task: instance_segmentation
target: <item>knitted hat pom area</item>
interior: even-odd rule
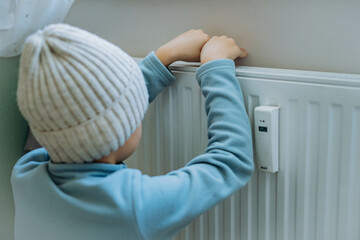
[[[26,39],[21,57],[17,95],[17,101],[20,111],[29,124],[31,130],[36,140],[48,151],[53,163],[86,163],[104,157],[115,151],[127,141],[141,123],[148,107],[148,94],[145,82],[140,69],[134,60],[120,48],[105,40],[87,31],[65,24],[55,24],[38,31]]]

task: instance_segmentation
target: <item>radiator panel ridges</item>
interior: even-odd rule
[[[345,87],[288,80],[264,79],[248,76],[239,78],[250,122],[253,123],[255,107],[261,105],[280,105],[280,171],[276,174],[272,174],[256,171],[251,180],[244,188],[196,219],[173,239],[206,240],[310,240],[360,240],[360,232],[360,89],[356,87]],[[150,106],[143,123],[143,137],[138,149],[130,159],[126,161],[129,167],[140,168],[144,174],[155,175],[163,174],[183,166],[194,157],[202,153],[207,143],[207,127],[203,96],[195,79],[195,73],[191,71],[175,71],[177,81],[161,93]]]

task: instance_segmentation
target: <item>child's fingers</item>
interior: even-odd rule
[[[206,41],[209,41],[211,38],[209,34],[205,33],[206,35],[205,34],[206,38]]]
[[[201,35],[200,35],[202,39],[204,42],[204,44],[209,41],[211,37],[201,29],[199,29]]]
[[[239,57],[241,58],[245,58],[248,54],[248,53],[244,48],[240,48],[240,53]]]

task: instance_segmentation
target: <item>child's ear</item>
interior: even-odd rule
[[[42,146],[37,142],[32,133],[29,127],[28,130],[28,134],[27,139],[24,146],[24,152],[26,153],[39,148],[42,148]]]

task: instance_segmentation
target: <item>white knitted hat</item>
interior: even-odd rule
[[[140,124],[148,107],[148,93],[143,76],[138,66],[130,56],[114,45],[86,31],[64,24],[51,25],[29,37],[25,43],[21,59],[17,98],[18,104],[21,112],[28,122],[35,138],[48,152],[53,162],[74,163],[90,162],[108,155],[122,146]]]

